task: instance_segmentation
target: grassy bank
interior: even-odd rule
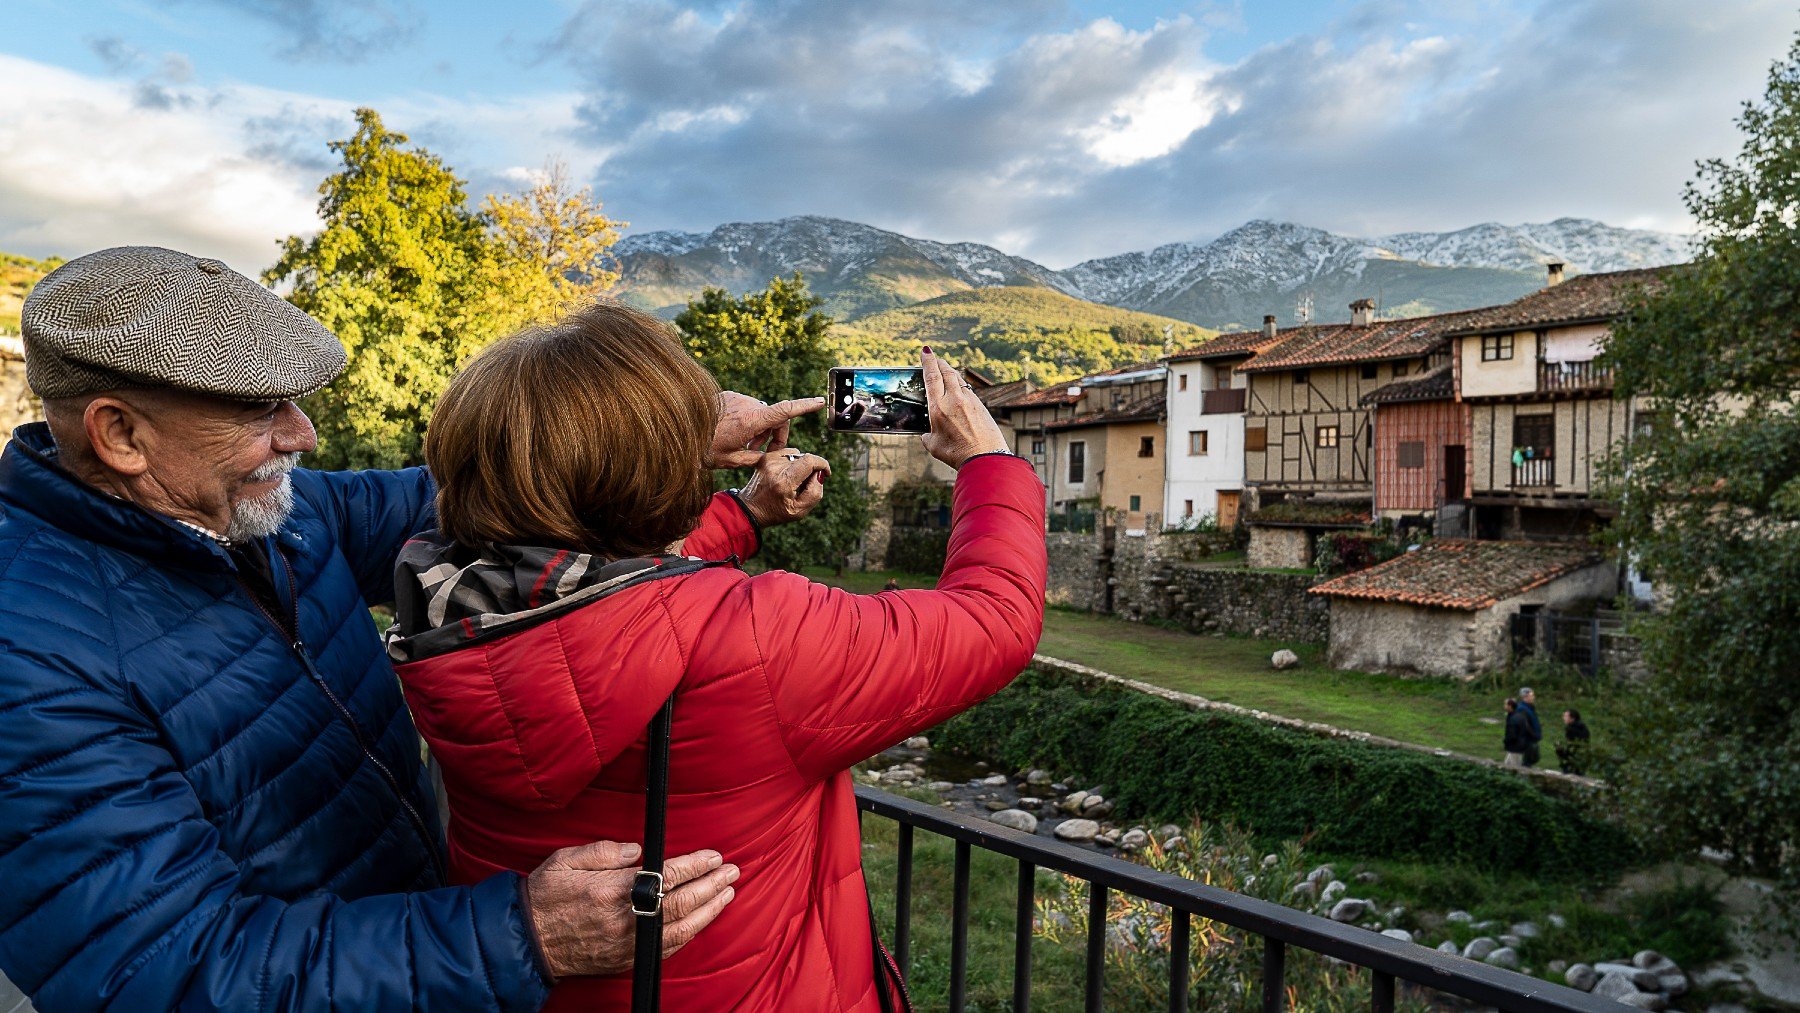
[[[1053,607],[1048,613],[1039,652],[1119,675],[1215,700],[1432,747],[1498,759],[1502,734],[1500,701],[1518,688],[1499,676],[1468,685],[1437,679],[1403,679],[1388,675],[1332,670],[1325,662],[1323,646],[1249,638],[1200,636],[1175,629]],[[1539,710],[1546,722],[1545,764],[1555,766],[1550,744],[1560,740],[1560,711],[1569,707],[1578,710],[1603,744],[1618,712],[1629,705],[1628,695],[1577,679],[1565,679],[1539,688]],[[881,572],[850,572],[839,577],[826,570],[813,570],[809,576],[860,593],[880,592],[890,578],[905,588],[931,587],[932,576]],[[1302,661],[1296,669],[1275,671],[1268,662],[1274,650],[1293,649]]]

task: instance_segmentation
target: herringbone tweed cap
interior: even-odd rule
[[[341,372],[346,360],[342,344],[322,325],[263,286],[216,261],[157,247],[116,247],[84,256],[61,266],[37,284],[24,304],[21,320],[29,386],[40,398],[56,398],[129,387],[167,387],[240,400],[285,400],[319,389]]]

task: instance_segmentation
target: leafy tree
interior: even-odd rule
[[[610,251],[626,223],[608,218],[588,187],[574,189],[564,164],[553,164],[531,188],[519,195],[489,195],[484,202],[483,216],[492,240],[480,292],[489,301],[484,310],[507,332],[560,317],[580,305],[591,303],[620,278]]]
[[[715,375],[722,386],[771,402],[820,395],[825,390],[827,369],[834,364],[827,344],[831,318],[815,310],[820,301],[808,293],[804,279],[797,273],[790,279],[774,279],[767,289],[735,298],[723,289],[708,288],[675,318],[693,355]],[[860,437],[828,430],[822,413],[813,413],[794,423],[789,441],[798,448],[827,458],[832,468],[823,503],[808,520],[770,531],[762,553],[771,565],[788,568],[806,565],[837,564],[854,548],[869,520],[868,490],[852,474]]]
[[[1641,628],[1652,680],[1628,734],[1620,781],[1625,799],[1648,836],[1688,854],[1703,846],[1725,850],[1736,869],[1779,879],[1777,912],[1790,930],[1800,930],[1800,410],[1800,42],[1773,68],[1763,102],[1746,104],[1738,122],[1745,139],[1736,159],[1703,162],[1684,199],[1702,228],[1697,261],[1639,299],[1607,348],[1622,395],[1647,397],[1648,425],[1614,466],[1623,513],[1613,531],[1665,600]]]
[[[266,284],[291,286],[290,300],[341,338],[350,357],[344,374],[305,402],[321,437],[316,462],[325,467],[395,467],[420,461],[424,422],[458,362],[493,337],[467,298],[487,256],[483,223],[467,207],[464,185],[436,154],[407,146],[407,136],[387,130],[374,109],[356,111],[357,129],[352,137],[329,146],[343,158],[343,169],[322,181],[319,212],[325,226],[311,237],[289,236],[278,260],[263,276]]]

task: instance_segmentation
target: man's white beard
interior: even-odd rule
[[[275,459],[256,470],[250,477],[250,481],[265,481],[280,476],[280,482],[274,489],[258,497],[239,501],[233,507],[225,535],[229,541],[238,542],[266,537],[278,531],[293,509],[294,501],[291,479],[288,474],[298,462],[299,454],[289,454]]]

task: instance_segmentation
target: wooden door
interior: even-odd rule
[[[1466,460],[1465,447],[1461,445],[1445,445],[1443,449],[1444,453],[1444,486],[1442,502],[1449,503],[1459,503],[1465,499],[1466,481]]]
[[[1221,530],[1231,530],[1237,526],[1238,520],[1240,491],[1219,491],[1217,495],[1217,513],[1218,523]]]

